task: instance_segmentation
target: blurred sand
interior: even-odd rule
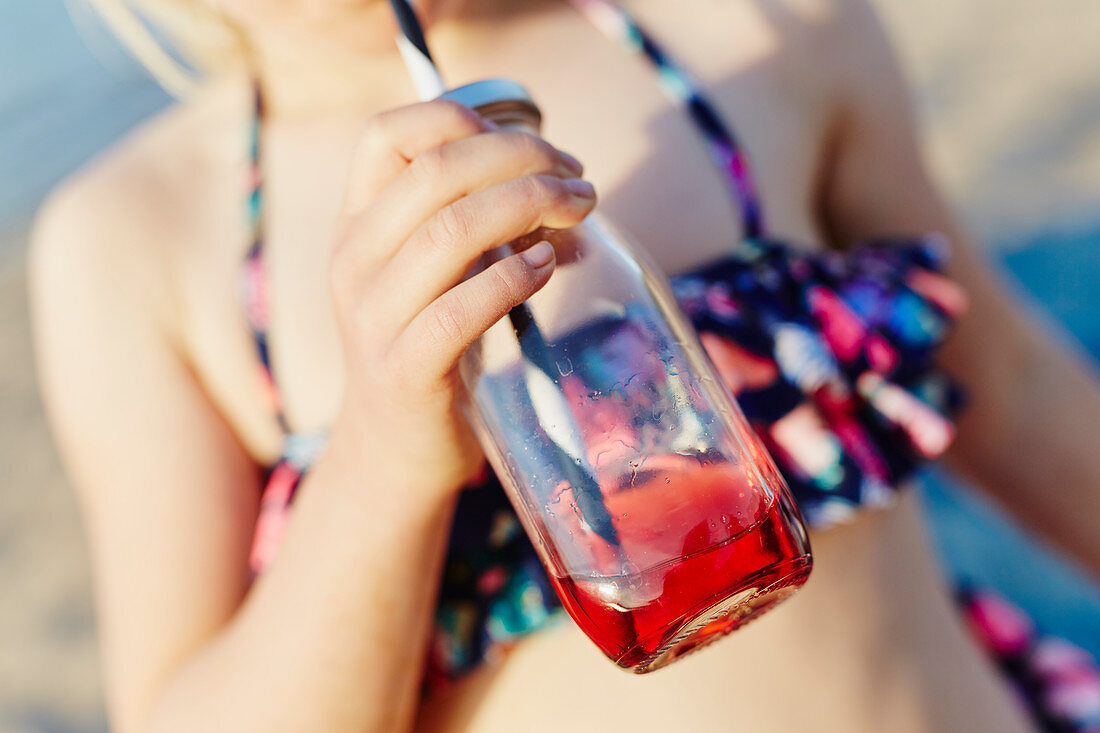
[[[1050,0],[1041,4],[1019,0],[877,0],[916,87],[931,158],[939,180],[976,230],[989,238],[1005,238],[1017,227],[1032,229],[1081,220],[1100,209],[1100,30],[1095,0]],[[105,731],[97,678],[89,581],[81,528],[48,436],[36,395],[26,319],[23,245],[4,246],[22,234],[8,233],[0,247],[0,351],[0,573],[5,601],[0,606],[0,731]]]
[[[74,503],[64,479],[41,410],[31,362],[22,248],[0,246],[0,252],[12,253],[0,261],[0,495],[0,569],[4,600],[0,609],[0,731],[103,731],[89,581],[83,538]]]

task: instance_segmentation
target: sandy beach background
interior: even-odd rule
[[[24,261],[26,228],[35,206],[51,185],[131,126],[169,101],[76,2],[0,0],[0,583],[0,731],[71,733],[106,730],[98,686],[89,579],[80,525],[44,423],[34,384],[25,301]],[[971,226],[1053,316],[1062,320],[1093,353],[1100,353],[1100,297],[1092,292],[1100,277],[1100,15],[1095,0],[1049,0],[1041,4],[1022,0],[876,0],[911,75],[935,174]],[[936,533],[949,554],[953,535],[974,534],[975,523],[957,525],[955,509],[972,501],[947,489],[932,489],[931,502],[939,515]],[[1074,617],[1081,628],[1100,605],[1100,595],[1070,574],[1059,588],[1070,600],[1058,618]],[[1027,572],[1045,576],[1053,572],[1040,562]],[[991,561],[970,559],[974,568]]]

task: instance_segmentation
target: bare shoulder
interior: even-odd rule
[[[888,35],[871,0],[748,0],[763,14],[771,19],[782,51],[791,67],[804,77],[820,79],[838,94],[850,93],[854,87],[872,78],[890,78],[894,72],[893,52]]]
[[[889,45],[873,0],[741,0],[770,21],[778,32],[776,42],[785,43],[783,47],[792,57],[804,61],[814,60],[816,68],[828,67],[852,61],[873,61],[873,54],[888,50]]]
[[[625,4],[649,28],[676,43],[674,51],[692,67],[716,79],[750,65],[770,69],[769,81],[781,83],[789,92],[824,106],[842,103],[868,85],[903,88],[888,35],[871,0],[693,0],[683,3],[668,3],[661,0],[631,0]]]
[[[212,97],[176,107],[147,122],[58,187],[41,208],[32,232],[29,265],[29,290],[36,361],[42,394],[54,433],[79,494],[93,502],[98,512],[109,506],[128,517],[126,506],[109,502],[136,499],[119,489],[141,471],[134,456],[159,455],[167,466],[183,445],[195,445],[194,435],[222,436],[210,455],[238,451],[196,374],[186,334],[188,288],[184,286],[187,270],[208,266],[211,251],[226,244],[225,217],[209,209],[210,188],[230,184],[221,182],[234,159],[225,142],[234,136],[221,130],[233,119],[233,106]],[[202,427],[190,431],[183,427],[188,414]],[[213,243],[206,235],[222,230]]]
[[[191,258],[201,257],[207,233],[225,223],[213,221],[221,209],[209,207],[216,187],[225,185],[226,172],[244,149],[243,134],[234,134],[245,119],[240,97],[227,82],[202,93],[192,101],[178,104],[144,123],[56,187],[39,210],[32,232],[30,264],[32,287],[66,291],[73,287],[110,289],[134,296],[152,308],[163,308],[168,318],[178,270]]]
[[[806,0],[827,3],[830,7],[831,22],[826,26],[825,39],[832,57],[850,85],[871,84],[892,87],[900,91],[906,90],[889,30],[884,23],[872,0]]]

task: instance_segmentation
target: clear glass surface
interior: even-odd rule
[[[558,265],[549,283],[509,317],[498,322],[468,351],[461,364],[472,424],[571,616],[604,652],[621,666],[640,672],[655,669],[747,622],[804,583],[812,563],[806,532],[779,473],[718,376],[673,297],[665,276],[596,212],[578,226],[564,231],[540,231],[513,245],[516,250],[545,237],[556,247]]]

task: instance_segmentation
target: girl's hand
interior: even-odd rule
[[[578,224],[595,207],[594,187],[579,178],[581,165],[540,138],[520,132],[501,132],[467,107],[454,102],[437,100],[392,110],[370,118],[353,166],[330,268],[330,284],[345,356],[346,386],[342,410],[334,425],[331,446],[362,465],[367,460],[375,478],[400,477],[403,486],[437,496],[448,495],[470,479],[481,466],[482,456],[457,404],[461,388],[456,367],[461,354],[487,329],[547,283],[555,264],[554,249],[545,241],[496,262],[467,280],[462,278],[482,254],[542,227],[561,229]]]

